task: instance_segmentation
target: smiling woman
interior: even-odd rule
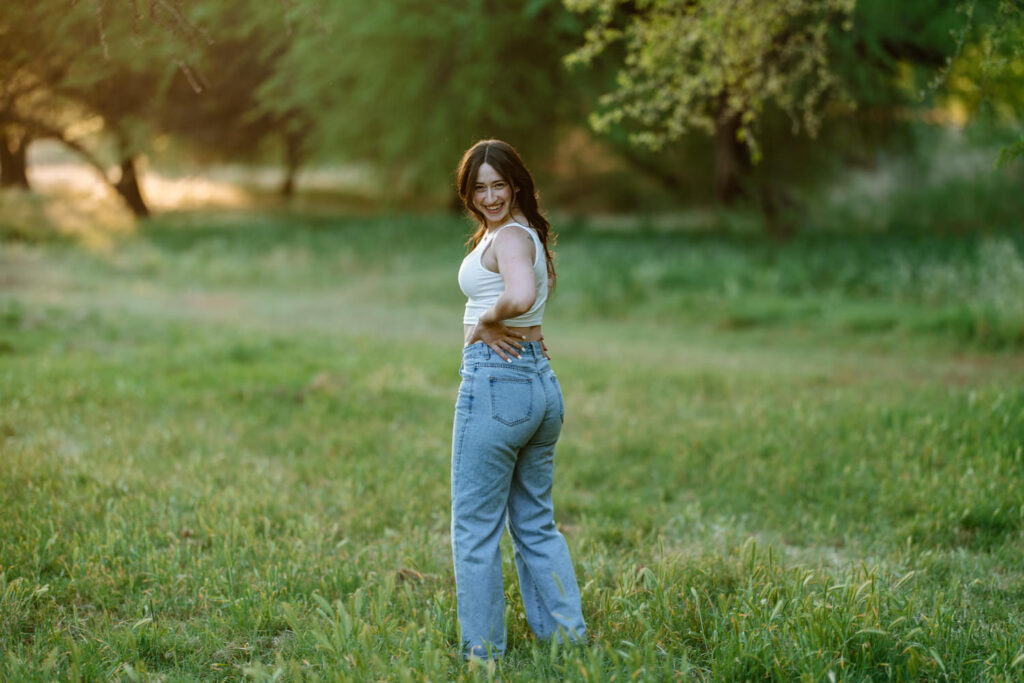
[[[477,220],[479,226],[467,243],[472,249],[459,270],[459,283],[468,298],[464,319],[465,345],[483,341],[505,360],[519,341],[543,342],[540,326],[548,293],[554,285],[556,276],[549,244],[554,241],[549,224],[539,208],[533,179],[515,150],[509,144],[496,140],[486,140],[477,143],[464,154],[458,170],[457,179],[459,195],[467,209]],[[520,229],[504,230],[515,225]]]
[[[514,195],[508,182],[488,163],[484,163],[479,170],[473,192],[473,204],[476,209],[485,216],[488,227],[493,227],[499,225],[508,218]]]
[[[453,431],[451,483],[452,487],[452,541],[463,658],[497,658],[505,652],[504,596],[499,543],[506,521],[511,537],[527,621],[538,640],[584,642],[586,632],[578,586],[565,539],[554,525],[551,495],[555,446],[564,420],[564,404],[560,386],[550,365],[541,330],[545,304],[555,276],[549,247],[550,225],[540,211],[532,177],[514,149],[500,140],[479,141],[464,155],[457,174],[460,198],[480,224],[470,241],[472,248],[459,269],[459,284],[468,298],[463,320],[465,343]]]

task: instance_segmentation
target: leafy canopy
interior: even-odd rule
[[[293,5],[296,35],[291,48],[277,61],[274,74],[260,89],[260,98],[270,110],[299,109],[314,117],[316,146],[337,158],[368,162],[386,170],[401,190],[449,187],[451,173],[461,153],[475,140],[485,137],[504,137],[528,156],[549,150],[555,135],[554,124],[568,117],[579,97],[560,61],[567,43],[579,40],[579,20],[556,0],[535,0],[526,4],[480,2],[440,3],[429,0],[396,0],[384,3],[318,3],[308,0]]]
[[[815,135],[820,125],[823,103],[836,90],[837,80],[829,71],[827,34],[837,24],[848,31],[855,0],[636,0],[564,0],[573,11],[594,13],[594,22],[585,33],[585,42],[565,59],[570,66],[588,64],[614,46],[622,48],[624,55],[615,90],[604,95],[590,121],[597,132],[606,132],[615,124],[627,124],[633,129],[632,142],[657,149],[694,129],[713,132],[718,121],[739,118],[738,139],[748,145],[755,160],[761,154],[756,133],[759,118],[769,102],[789,114],[793,127]]]

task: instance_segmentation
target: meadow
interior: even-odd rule
[[[167,212],[97,250],[66,240],[15,240],[0,244],[0,673],[4,680],[375,680],[1014,681],[1024,674],[1024,240],[1017,230],[1019,192],[1006,199],[986,230],[962,228],[991,197],[969,188],[896,204],[887,219],[834,209],[792,241],[780,244],[741,229],[682,230],[680,221],[556,219],[560,278],[544,330],[568,405],[556,463],[555,516],[568,540],[581,583],[590,644],[564,649],[533,641],[525,622],[506,538],[505,566],[509,652],[497,665],[460,662],[448,530],[450,429],[459,369],[461,297],[454,279],[468,225],[457,215],[334,215],[297,210]],[[883,229],[854,229],[869,220]]]

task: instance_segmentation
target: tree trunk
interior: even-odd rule
[[[128,156],[122,160],[120,179],[114,184],[114,188],[123,199],[136,217],[148,217],[150,212],[143,198],[139,185],[134,156]]]
[[[716,198],[723,205],[730,206],[745,194],[741,177],[750,170],[751,163],[748,147],[736,138],[740,127],[740,117],[736,114],[722,114],[716,120],[715,127],[716,149],[715,180]]]
[[[20,187],[26,189],[30,187],[27,175],[27,160],[26,153],[30,139],[28,135],[17,136],[11,134],[7,131],[0,130],[0,188],[13,187]]]
[[[799,218],[803,208],[800,202],[783,187],[766,178],[761,178],[758,191],[765,232],[776,241],[788,241],[796,235]]]
[[[138,175],[133,155],[124,155],[120,169],[120,177],[115,183],[111,180],[104,164],[87,148],[79,142],[66,136],[63,130],[40,121],[29,119],[22,119],[14,121],[29,128],[37,137],[50,138],[58,140],[81,156],[97,172],[101,178],[121,196],[136,217],[148,217],[150,212],[143,198],[138,182]],[[22,140],[21,148],[23,154],[30,136],[25,135]],[[6,140],[0,135],[0,147],[6,147]]]
[[[290,199],[294,196],[295,188],[295,177],[297,170],[295,166],[287,165],[286,170],[285,178],[281,186],[280,193],[285,199]]]
[[[285,147],[285,161],[286,173],[284,181],[281,187],[281,194],[284,198],[289,199],[293,197],[295,192],[295,179],[303,158],[303,151],[304,135],[300,132],[287,132],[284,137]]]

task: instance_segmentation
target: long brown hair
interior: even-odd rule
[[[550,287],[554,287],[556,276],[550,245],[555,244],[557,237],[553,232],[548,221],[541,212],[533,179],[516,150],[510,144],[494,139],[478,141],[464,154],[457,171],[457,187],[459,196],[468,212],[478,221],[478,227],[466,243],[469,249],[475,248],[485,234],[487,225],[485,217],[473,204],[474,191],[480,167],[487,162],[512,187],[514,194],[510,215],[513,209],[518,209],[537,233],[544,248]]]

